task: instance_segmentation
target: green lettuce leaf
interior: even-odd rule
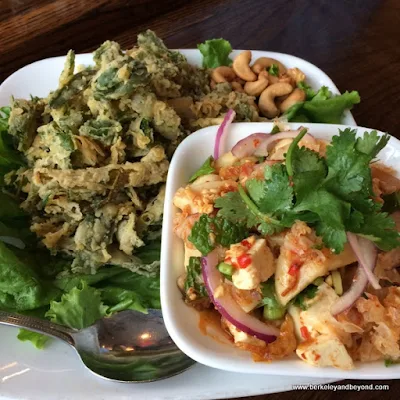
[[[10,249],[4,243],[0,242],[0,294],[0,308],[14,308],[17,310],[31,310],[42,306],[48,304],[51,299],[57,297],[58,291],[51,287],[41,283],[39,277],[35,271],[35,267],[27,264]]]
[[[160,294],[160,276],[153,276],[155,277],[140,275],[129,271],[125,271],[111,278],[107,282],[107,286],[113,286],[133,291],[141,298],[143,307],[157,309],[161,309]]]
[[[219,39],[215,39],[207,40],[203,43],[197,46],[201,53],[203,57],[203,62],[202,64],[204,68],[215,68],[219,66],[227,66],[231,65],[232,61],[229,56],[232,50],[232,48],[229,42],[221,38]]]
[[[145,302],[138,293],[137,294],[134,290],[130,290],[117,287],[106,287],[101,290],[101,297],[105,305],[109,307],[106,313],[110,314],[121,311],[126,310],[135,310],[140,312],[147,313],[147,307],[145,306]]]
[[[341,95],[337,95],[333,96],[327,87],[322,87],[313,98],[301,103],[297,103],[287,110],[285,114],[289,121],[305,122],[306,121],[313,122],[339,124],[345,110],[351,109],[352,107],[360,102],[360,97],[357,91],[347,92]],[[312,93],[306,92],[308,96]]]
[[[29,341],[38,349],[43,349],[48,342],[51,338],[45,335],[27,330],[23,329],[20,329],[18,334],[17,337],[20,341]]]
[[[83,281],[80,287],[75,287],[61,297],[61,301],[51,301],[49,310],[45,316],[47,317],[53,322],[76,329],[82,329],[88,327],[107,314],[107,308],[103,303],[101,299],[101,291],[97,289],[90,287]]]

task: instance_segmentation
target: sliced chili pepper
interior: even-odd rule
[[[306,326],[303,326],[300,328],[300,332],[303,338],[306,340],[310,339],[310,335],[308,330]]]
[[[247,248],[248,249],[249,249],[253,246],[252,245],[249,241],[245,239],[246,240],[242,240],[241,243],[241,245]]]
[[[238,264],[240,268],[245,268],[249,266],[251,264],[252,260],[251,256],[247,254],[243,254],[237,258]]]
[[[300,268],[301,265],[298,263],[294,263],[296,262],[292,263],[288,271],[289,275],[294,276],[298,275]]]

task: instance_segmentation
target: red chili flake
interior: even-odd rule
[[[301,266],[299,263],[293,262],[290,267],[288,271],[289,275],[293,276],[297,276]]]
[[[240,175],[247,177],[248,176],[252,173],[253,167],[253,163],[247,163],[249,162],[242,164],[241,167]]]
[[[317,361],[322,357],[318,354],[316,354],[314,360]]]
[[[306,340],[310,339],[310,335],[308,330],[306,326],[302,326],[300,329],[300,330],[302,337]]]
[[[252,260],[251,256],[247,254],[243,254],[237,258],[238,263],[240,268],[245,268],[249,266],[251,264]]]
[[[241,241],[241,245],[247,248],[248,249],[250,249],[252,246],[252,244],[246,239]]]
[[[302,352],[301,357],[306,360],[307,358],[305,353],[303,353]]]
[[[260,140],[258,139],[254,139],[253,141],[254,147],[258,147],[260,144]]]

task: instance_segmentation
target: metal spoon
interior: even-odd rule
[[[82,330],[75,330],[53,323],[49,321],[8,312],[0,311],[0,324],[23,328],[60,339],[74,347],[86,367],[94,373],[104,378],[122,382],[148,382],[163,379],[180,373],[196,363],[180,351],[169,336],[163,322],[161,311],[151,309],[147,315],[136,311],[128,310],[116,314],[111,317],[101,319],[91,326]]]

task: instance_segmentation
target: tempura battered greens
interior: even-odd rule
[[[217,123],[229,108],[236,108],[238,120],[251,121],[259,119],[253,98],[243,93],[233,92],[229,84],[219,84],[211,91],[209,72],[189,64],[184,56],[178,52],[168,50],[160,39],[150,30],[139,35],[136,48],[123,52],[117,42],[106,41],[93,54],[94,66],[75,66],[75,54],[72,50],[68,52],[58,86],[47,98],[27,100],[13,99],[8,131],[14,137],[17,147],[26,156],[27,166],[7,175],[6,181],[21,198],[21,207],[32,216],[31,229],[51,252],[71,258],[70,269],[60,274],[83,273],[94,273],[103,265],[118,265],[143,274],[158,274],[159,261],[147,263],[134,256],[138,249],[144,247],[153,239],[159,240],[166,180],[169,158],[181,140],[196,128]]]

